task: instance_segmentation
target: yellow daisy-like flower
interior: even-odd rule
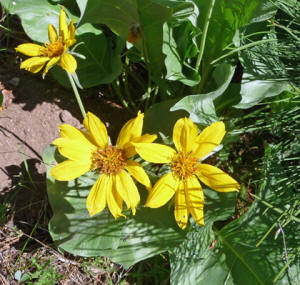
[[[151,183],[146,173],[140,164],[130,158],[136,154],[135,148],[131,143],[140,142],[153,142],[157,136],[148,134],[142,135],[143,119],[144,115],[139,112],[136,118],[129,120],[122,128],[120,132],[115,146],[110,144],[106,128],[99,118],[92,113],[88,112],[83,122],[84,126],[88,132],[82,131],[68,124],[64,124],[60,126],[60,132],[61,138],[55,139],[52,143],[57,146],[60,153],[68,159],[60,163],[51,170],[50,174],[56,179],[62,181],[72,180],[91,170],[98,171],[100,175],[91,190],[87,198],[87,208],[91,216],[101,212],[107,205],[110,211],[115,218],[122,216],[122,206],[124,200],[128,209],[130,207],[134,216],[136,208],[140,201],[139,192],[132,178],[133,177],[147,188],[151,189]]]
[[[68,52],[68,48],[73,45],[76,41],[75,36],[75,28],[73,24],[73,19],[67,26],[66,14],[62,8],[59,16],[59,35],[57,35],[57,32],[54,26],[50,24],[48,26],[48,33],[49,43],[46,43],[42,46],[37,44],[29,43],[22,44],[18,46],[15,50],[23,54],[32,57],[22,62],[20,68],[35,73],[39,72],[45,65],[43,76],[48,72],[49,68],[56,64],[58,64],[65,70],[70,73],[74,73],[77,67],[77,63],[74,57]]]
[[[203,130],[200,134],[197,126],[189,118],[182,118],[177,121],[173,130],[173,141],[177,151],[170,147],[165,145],[154,143],[134,143],[137,153],[144,159],[150,162],[157,163],[166,163],[170,165],[171,171],[159,179],[150,192],[145,205],[152,208],[157,208],[162,206],[168,202],[175,194],[175,206],[174,213],[176,222],[180,228],[185,229],[187,225],[190,213],[196,222],[203,227],[204,223],[204,195],[199,180],[214,190],[222,192],[238,191],[239,185],[235,180],[218,168],[211,165],[200,163],[200,160],[209,154],[214,148],[220,144],[225,134],[225,126],[223,122],[215,122]]]

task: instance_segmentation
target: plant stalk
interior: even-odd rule
[[[205,22],[201,39],[200,50],[197,59],[195,69],[199,71],[199,69],[202,59],[205,47],[206,40],[207,34],[208,29],[210,20],[213,10],[215,2],[215,0],[210,0],[210,3],[207,15],[206,16]]]
[[[82,101],[75,83],[73,79],[71,74],[68,71],[67,73],[68,77],[73,90],[75,96],[81,112],[83,117],[84,118],[85,118],[86,114]]]

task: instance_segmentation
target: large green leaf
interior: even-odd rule
[[[1,4],[8,8],[9,13],[18,15],[20,17],[23,28],[27,35],[33,40],[37,42],[42,43],[48,41],[48,24],[51,24],[57,27],[58,25],[58,19],[60,10],[60,6],[51,4],[46,0],[41,0],[37,1],[33,0],[11,1],[13,0],[6,1],[0,0]]]
[[[234,73],[235,67],[225,63],[218,66],[214,71],[213,75],[215,83],[213,84],[218,87],[213,91],[206,94],[189,95],[185,97],[175,104],[170,110],[173,111],[179,110],[183,110],[187,111],[190,115],[190,117],[194,122],[199,123],[204,125],[208,125],[218,120],[215,109],[214,100],[223,94],[229,85]]]
[[[252,75],[244,73],[241,88],[241,94],[242,98],[240,102],[233,107],[243,109],[247,109],[256,105],[264,99],[270,97],[278,95],[285,90],[289,89],[289,86],[287,82],[280,82],[272,80],[253,80]]]
[[[251,207],[244,216],[239,219],[232,222],[220,230],[215,228],[215,235],[216,243],[214,248],[207,249],[208,241],[205,249],[201,248],[201,243],[206,241],[200,240],[200,247],[199,251],[194,251],[190,248],[185,250],[179,249],[173,251],[177,254],[171,255],[171,282],[174,284],[212,284],[216,285],[233,284],[241,285],[266,284],[298,284],[300,271],[298,259],[296,258],[300,239],[298,233],[300,228],[298,223],[292,221],[288,225],[284,227],[284,232],[279,233],[278,237],[274,239],[275,231],[279,226],[276,222],[279,215],[274,211],[270,209],[266,212],[266,206],[256,199]],[[260,189],[260,198],[280,208],[291,203],[291,200],[294,194],[292,189],[287,187],[286,178],[278,161],[276,147],[271,146],[266,152],[266,162],[264,167],[265,175],[264,181]],[[275,227],[259,247],[255,246],[258,242],[275,222]],[[286,265],[285,256],[285,248],[290,259],[289,270],[283,270]],[[190,239],[189,242],[197,243],[194,239]],[[274,282],[275,277],[278,281]]]
[[[55,181],[49,174],[50,170],[56,162],[62,159],[57,152],[55,147],[51,146],[47,146],[43,152],[43,159],[47,167],[47,190],[50,204],[53,211],[53,216],[50,221],[49,226],[50,233],[55,243],[59,249],[67,251],[75,255],[88,256],[108,256],[114,261],[123,264],[126,268],[137,262],[173,248],[183,241],[187,231],[182,231],[177,225],[174,219],[173,211],[169,209],[167,205],[158,209],[151,209],[142,207],[138,207],[136,215],[132,216],[126,211],[127,219],[122,218],[115,220],[109,212],[105,210],[94,217],[90,218],[86,206],[86,198],[97,177],[94,173],[88,173],[75,180],[67,182],[63,182]],[[227,194],[220,194],[208,189],[205,193],[205,220],[208,226],[215,220],[225,219],[232,214],[236,197],[235,193]]]
[[[128,213],[127,219],[122,218],[115,220],[107,209],[94,217],[90,217],[86,208],[86,198],[97,177],[94,173],[91,172],[75,180],[67,182],[62,182],[56,181],[49,175],[49,171],[55,162],[59,157],[54,146],[47,146],[43,153],[43,157],[44,161],[47,166],[47,189],[50,203],[54,214],[49,224],[49,230],[52,237],[56,244],[61,250],[65,250],[73,254],[83,256],[109,256],[116,262],[120,263],[127,267],[141,260],[165,251],[178,243],[186,233],[180,230],[176,224],[172,214],[166,206],[155,211],[143,207],[139,207],[135,216],[133,217]]]
[[[91,23],[100,24],[104,24],[108,26],[112,31],[124,39],[127,40],[129,28],[134,23],[139,23],[139,18],[137,10],[137,6],[136,1],[130,0],[117,0],[113,1],[105,0],[88,0],[83,11],[82,9],[83,15],[81,20],[81,24],[86,22]]]
[[[178,102],[178,99],[171,99],[173,100],[168,100],[157,103],[153,105],[146,111],[145,116],[144,125],[144,129],[146,133],[151,133],[155,132],[157,133],[161,132],[166,136],[172,137],[173,127],[177,120],[180,118],[187,116],[187,112],[182,110],[173,112],[169,112],[171,107]]]
[[[143,40],[137,40],[136,45],[144,55],[149,62],[150,67],[153,73],[159,74],[163,66],[164,56],[162,52],[163,36],[163,24],[169,19],[172,14],[172,10],[155,2],[138,0],[137,1],[129,0],[118,0],[114,1],[104,0],[88,0],[81,22],[100,23],[107,25],[111,30],[125,40],[127,40],[129,32],[136,25],[141,27],[143,35]]]

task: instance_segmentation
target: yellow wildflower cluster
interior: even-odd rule
[[[99,118],[89,112],[83,122],[87,132],[82,131],[66,124],[60,126],[61,138],[54,140],[53,144],[57,146],[60,153],[68,159],[54,167],[50,173],[55,179],[64,181],[74,179],[89,171],[95,171],[99,172],[99,177],[89,193],[87,200],[87,208],[91,216],[102,211],[107,205],[110,211],[115,218],[122,216],[123,200],[135,215],[136,208],[140,202],[139,192],[132,178],[143,184],[149,191],[146,207],[157,208],[163,206],[175,195],[175,202],[174,213],[177,224],[182,229],[186,228],[190,214],[199,225],[204,226],[204,196],[200,181],[216,191],[227,192],[239,190],[239,184],[232,178],[217,167],[199,162],[220,144],[225,134],[225,126],[223,122],[217,122],[204,129],[200,134],[197,126],[188,118],[179,119],[174,126],[173,135],[173,140],[176,150],[163,144],[153,143],[157,136],[148,134],[142,135],[143,121],[143,115],[139,112],[137,117],[127,122],[120,132],[115,146],[110,144],[106,128]],[[150,179],[140,164],[132,158],[138,153],[144,160],[154,163],[169,164],[170,172],[161,177],[152,188]]]

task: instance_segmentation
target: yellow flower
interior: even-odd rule
[[[57,32],[54,26],[50,24],[48,26],[48,33],[49,43],[46,43],[42,46],[37,44],[29,43],[22,44],[18,46],[15,50],[23,54],[32,57],[22,62],[20,68],[35,73],[39,72],[44,66],[43,77],[48,72],[49,68],[58,63],[63,69],[70,73],[74,73],[77,67],[77,63],[74,57],[68,52],[68,48],[73,45],[76,41],[75,36],[75,28],[73,24],[73,19],[67,26],[66,15],[63,9],[61,9],[59,17],[59,35],[57,35]]]
[[[151,188],[151,183],[145,171],[139,163],[130,159],[136,152],[132,142],[153,142],[157,136],[148,134],[142,135],[143,119],[144,115],[139,112],[136,118],[129,120],[122,128],[120,132],[115,147],[110,144],[106,128],[99,118],[92,113],[88,112],[83,122],[84,126],[88,132],[82,131],[67,124],[60,125],[60,132],[61,138],[55,139],[52,143],[57,146],[60,153],[68,159],[54,167],[50,173],[55,179],[62,181],[72,180],[91,170],[97,171],[100,175],[91,190],[87,198],[87,208],[91,216],[101,212],[107,205],[110,211],[115,218],[122,216],[122,206],[124,200],[128,209],[130,207],[134,216],[136,208],[140,201],[139,192],[131,176],[149,189]]]
[[[223,122],[215,122],[203,130],[200,134],[197,126],[189,118],[182,118],[177,121],[173,130],[173,141],[177,151],[170,147],[165,145],[154,143],[134,143],[137,153],[144,159],[150,162],[157,163],[166,163],[170,165],[171,171],[159,179],[150,192],[145,205],[152,208],[158,208],[165,204],[175,195],[175,207],[174,211],[175,219],[179,227],[183,229],[187,226],[189,215],[191,214],[196,222],[203,227],[204,223],[204,196],[199,180],[214,190],[222,192],[238,191],[239,185],[235,180],[218,168],[207,164],[199,163],[200,159],[208,155],[214,148],[220,144],[225,134],[225,126]]]

